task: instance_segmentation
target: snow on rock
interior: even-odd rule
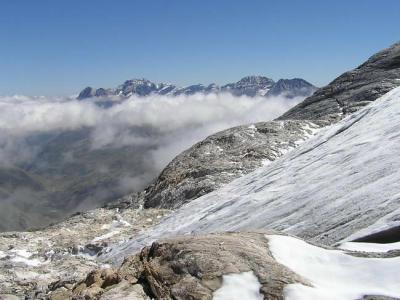
[[[113,230],[115,231],[111,231],[105,234],[94,238],[92,241],[94,243],[102,240],[107,239],[115,235],[120,233],[120,231],[118,230]]]
[[[22,263],[28,266],[32,266],[35,267],[41,265],[42,263],[39,259],[35,258],[32,258],[33,254],[28,251],[24,249],[13,249],[10,251],[12,254],[12,256],[11,261],[17,263]]]
[[[327,245],[332,245],[369,226],[388,215],[394,213],[400,206],[400,161],[398,157],[400,150],[400,88],[396,88],[379,99],[338,123],[322,130],[314,137],[275,161],[231,182],[220,189],[196,199],[186,204],[165,218],[157,225],[130,241],[114,249],[103,259],[120,260],[124,253],[128,255],[157,239],[192,233],[240,230],[273,229],[286,232]],[[399,219],[400,213],[395,213],[390,219]]]
[[[229,274],[223,276],[222,286],[214,292],[213,296],[213,300],[260,300],[264,299],[263,295],[260,292],[261,285],[258,280],[254,273],[250,271],[237,274]]]
[[[329,250],[311,245],[299,239],[292,237],[280,235],[266,235],[269,242],[269,247],[275,259],[282,264],[311,282],[312,286],[307,286],[299,284],[295,284],[287,285],[284,290],[285,299],[290,300],[294,299],[298,300],[319,299],[340,299],[347,300],[360,299],[365,295],[377,295],[400,298],[400,286],[399,281],[400,257],[390,258],[373,258],[355,257],[338,250]]]
[[[356,251],[369,252],[385,252],[393,250],[400,250],[400,242],[390,243],[383,243],[385,244],[378,243],[374,243],[354,242],[346,242],[341,244],[338,248],[346,250]]]

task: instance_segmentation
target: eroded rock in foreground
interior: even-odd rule
[[[143,248],[140,253],[125,259],[120,268],[93,271],[83,280],[70,289],[59,289],[50,293],[50,299],[57,297],[75,297],[79,299],[199,299],[285,299],[321,299],[328,295],[336,299],[359,299],[369,295],[366,299],[391,299],[383,297],[400,297],[400,289],[397,284],[397,269],[400,265],[400,250],[382,253],[351,252],[310,244],[298,238],[269,231],[259,232],[235,232],[200,235],[193,235],[155,242],[150,246]],[[331,282],[334,278],[335,284]]]
[[[258,280],[260,287],[259,293],[267,299],[282,299],[282,292],[285,284],[298,283],[309,284],[305,280],[274,260],[268,247],[268,241],[263,232],[256,233],[227,233],[181,237],[165,241],[155,242],[151,246],[143,248],[139,254],[126,258],[120,268],[116,270],[100,271],[90,273],[85,280],[75,286],[72,291],[63,291],[64,295],[84,297],[91,299],[109,299],[108,295],[122,293],[135,290],[137,297],[145,292],[147,297],[158,299],[212,299],[213,295],[223,284],[223,276],[230,274],[241,274],[247,272],[252,272]],[[118,283],[111,285],[105,282],[113,277]]]

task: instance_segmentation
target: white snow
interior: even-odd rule
[[[213,296],[213,300],[260,300],[264,299],[263,295],[260,292],[261,285],[258,280],[252,271],[234,274],[223,275],[223,279],[222,286],[214,292]]]
[[[119,234],[120,231],[118,230],[113,230],[115,231],[111,231],[98,237],[96,237],[91,241],[94,243],[102,240],[107,239],[117,234]]]
[[[33,266],[35,267],[40,265],[43,263],[38,259],[31,259],[19,256],[16,256],[10,260],[13,262],[22,263],[29,266]]]
[[[400,201],[400,119],[400,88],[396,88],[387,94],[356,113],[329,127],[321,130],[318,134],[284,156],[232,182],[213,192],[196,199],[173,212],[166,217],[157,225],[145,231],[134,239],[114,249],[103,259],[120,260],[124,253],[129,254],[159,238],[167,238],[180,234],[238,230],[275,229],[331,245],[340,241],[390,215],[390,220],[400,220]]]
[[[26,258],[30,258],[33,254],[25,249],[13,249],[9,252],[15,253],[18,256]]]
[[[1,259],[7,256],[8,255],[4,252],[0,250],[0,259]]]
[[[341,244],[338,248],[346,250],[356,251],[371,252],[385,252],[393,250],[400,250],[400,242],[390,243],[380,244],[382,243],[375,243],[355,242],[346,242]]]
[[[24,249],[13,249],[9,251],[15,256],[11,258],[10,261],[18,263],[22,263],[28,266],[38,266],[42,264],[42,263],[39,259],[31,258],[33,255],[32,253]]]
[[[347,254],[339,250],[328,250],[311,245],[299,239],[293,237],[277,235],[268,235],[269,247],[273,256],[277,261],[290,269],[310,282],[312,286],[308,286],[300,284],[291,284],[286,286],[284,290],[284,295],[286,300],[333,299],[352,300],[361,298],[365,295],[381,295],[391,297],[400,297],[400,285],[399,283],[400,257],[390,258],[369,258],[355,257]]]

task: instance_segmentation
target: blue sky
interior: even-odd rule
[[[277,1],[235,1],[220,0],[208,1],[180,0],[139,1],[129,0],[59,0],[5,0],[0,2],[0,95],[20,94],[37,95],[67,95],[79,92],[85,86],[112,87],[130,78],[144,77],[154,81],[167,81],[183,85],[194,83],[223,83],[235,81],[246,75],[253,74],[266,75],[274,79],[301,77],[321,87],[341,73],[358,65],[375,52],[400,40],[400,1],[395,0],[313,1]]]

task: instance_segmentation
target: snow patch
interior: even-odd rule
[[[269,242],[269,247],[272,254],[276,261],[287,267],[310,282],[313,286],[307,286],[300,284],[291,284],[286,286],[284,290],[285,299],[291,300],[326,299],[359,299],[366,295],[381,295],[391,297],[400,297],[400,286],[399,281],[400,257],[390,258],[369,258],[355,257],[338,250],[329,250],[311,245],[297,238],[287,236],[275,235],[265,235]]]
[[[346,250],[356,251],[369,252],[385,252],[393,250],[400,250],[400,242],[390,243],[380,244],[382,243],[376,243],[356,242],[346,242],[341,244],[338,248]]]
[[[261,285],[256,277],[252,271],[237,274],[233,274],[223,275],[223,279],[222,286],[214,292],[213,296],[213,300],[260,300],[264,299],[263,295],[260,292]]]
[[[119,230],[116,230],[112,231],[103,235],[99,236],[100,237],[95,237],[92,241],[92,243],[94,243],[111,237],[117,234],[119,234],[120,231]]]

